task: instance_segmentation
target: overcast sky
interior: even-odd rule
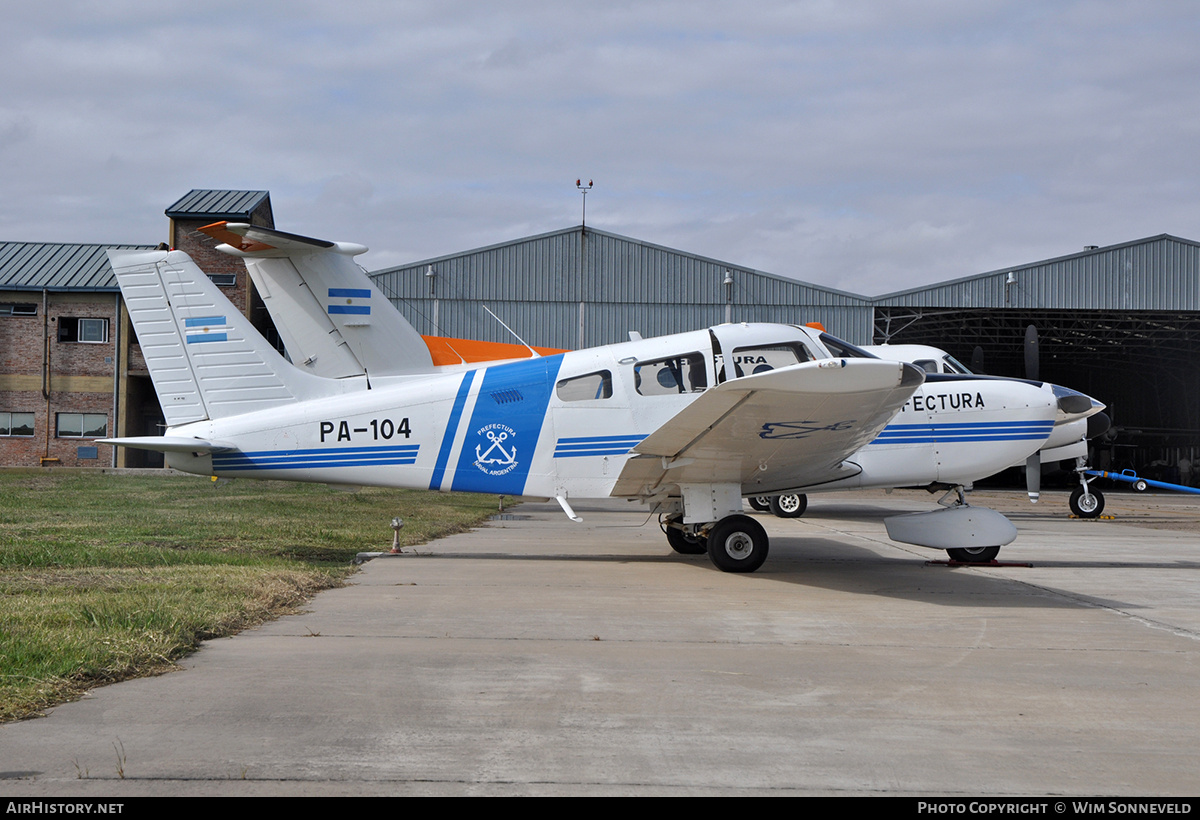
[[[1200,240],[1197,157],[1200,146],[1200,4],[1188,0],[797,2],[327,2],[109,1],[24,3],[8,8],[0,32],[0,153],[4,183],[0,206],[0,240],[136,243],[166,239],[165,208],[192,188],[268,189],[280,230],[371,246],[361,262],[372,270],[579,224],[581,204],[575,178],[596,182],[586,204],[589,226],[822,285],[873,295],[1164,233]]]

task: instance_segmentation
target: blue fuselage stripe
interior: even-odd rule
[[[337,467],[406,465],[415,463],[419,450],[419,444],[398,446],[296,450],[291,452],[259,451],[213,454],[213,469],[219,471],[272,470],[327,468]]]
[[[998,422],[911,424],[889,425],[870,444],[910,444],[1042,440],[1048,437],[1054,426],[1054,421]]]
[[[464,375],[455,399],[439,451],[429,486],[432,491],[440,489],[459,424],[472,384],[478,371],[472,371]]]
[[[565,437],[558,439],[553,456],[559,458],[593,456],[624,455],[645,438],[642,434],[634,435],[576,437]]]
[[[451,490],[479,492],[521,496],[534,464],[537,448],[563,355],[557,355],[491,366],[483,371],[478,396],[468,422],[462,450],[455,466]]]

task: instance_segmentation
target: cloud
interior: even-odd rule
[[[366,266],[382,267],[577,224],[580,206],[575,177],[595,178],[587,220],[597,227],[780,274],[870,294],[945,279],[1165,232],[1189,236],[1199,217],[1192,157],[1200,124],[1197,41],[1200,14],[1191,3],[1102,2],[974,4],[935,0],[890,4],[764,2],[747,9],[708,2],[447,4],[420,2],[206,4],[200,7],[126,0],[107,4],[29,4],[13,11],[0,38],[0,68],[10,80],[0,118],[0,153],[9,186],[0,213],[4,239],[155,242],[165,233],[164,208],[191,187],[269,188],[280,229],[369,245]]]

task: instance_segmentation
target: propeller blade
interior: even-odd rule
[[[1039,364],[1039,347],[1037,327],[1031,324],[1026,327],[1024,346],[1024,355],[1025,377],[1030,380],[1035,381],[1039,380],[1040,369]]]
[[[1031,503],[1037,503],[1040,496],[1041,464],[1039,453],[1035,453],[1027,457],[1025,469],[1026,473],[1027,490]]]
[[[973,351],[971,356],[969,368],[973,373],[982,375],[986,372],[984,368],[984,353],[981,346],[976,346]]]
[[[1108,432],[1111,427],[1111,419],[1106,413],[1100,412],[1088,418],[1086,438],[1091,439],[1103,435]]]

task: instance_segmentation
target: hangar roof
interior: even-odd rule
[[[423,333],[500,340],[505,331],[478,306],[485,303],[520,337],[536,345],[574,348],[622,341],[632,329],[650,337],[728,321],[800,323],[820,320],[835,333],[851,340],[866,341],[870,335],[870,302],[864,297],[588,227],[572,227],[370,273],[376,284]]]
[[[126,245],[67,243],[0,242],[0,290],[99,291],[116,293],[119,289],[105,253],[106,248],[135,249],[153,249],[155,245]]]
[[[252,214],[265,200],[269,199],[269,190],[242,190],[194,189],[166,209],[165,214],[171,219],[185,218],[211,218],[215,220],[249,220]]]
[[[590,281],[578,284],[589,288],[604,287],[610,284],[600,279],[619,270],[628,273],[630,263],[654,261],[651,280],[627,276],[625,285],[636,290],[650,289],[649,294],[657,299],[664,295],[659,277],[673,275],[686,276],[700,269],[719,268],[721,272],[750,273],[791,291],[800,290],[812,296],[819,294],[824,303],[841,302],[860,304],[870,301],[867,297],[778,275],[593,228],[586,228],[586,235],[593,248],[601,242],[601,249],[615,250],[619,245],[624,255],[588,260],[601,266],[592,268]],[[574,249],[563,245],[564,240],[579,241],[582,228],[574,226],[567,228],[371,272],[371,277],[416,270],[423,274],[429,266],[439,267],[458,264],[462,259],[488,257],[492,263],[479,272],[486,280],[485,287],[505,286],[497,278],[516,269],[495,267],[496,263],[510,260],[526,263],[563,262],[565,250],[568,254]],[[552,294],[540,294],[541,298],[577,300],[581,295],[559,292]],[[608,294],[608,298],[639,297],[646,294],[624,293]],[[726,298],[719,292],[714,300],[723,304]],[[590,293],[582,297],[589,300],[597,297]],[[508,285],[520,287],[519,283],[509,281]],[[630,258],[629,253],[637,254],[639,258]],[[560,268],[554,276],[563,274]]]
[[[1200,243],[1162,233],[1153,237],[1084,251],[1069,255],[879,296],[870,301],[877,307],[938,307],[1055,310],[1107,310],[1200,311]]]

